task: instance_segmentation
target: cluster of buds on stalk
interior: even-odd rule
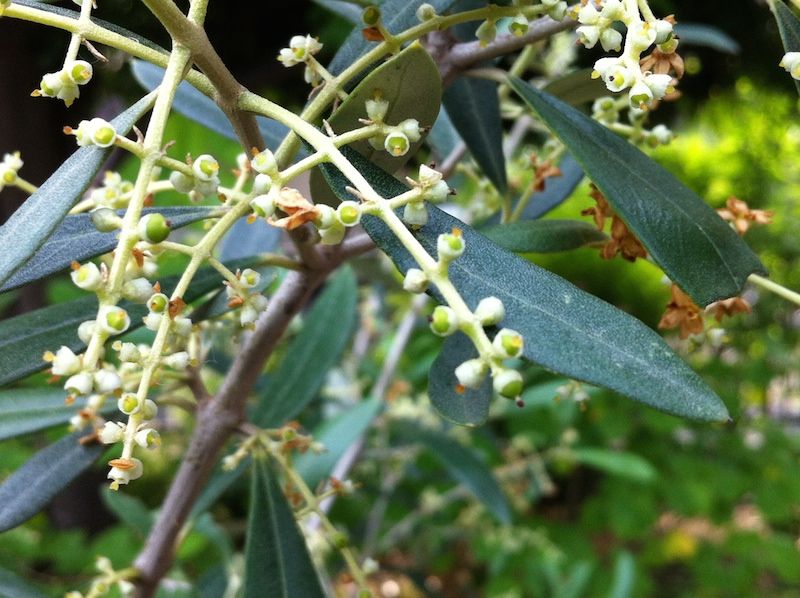
[[[627,137],[631,142],[653,148],[668,144],[675,138],[673,133],[665,124],[658,124],[648,130],[645,126],[648,112],[631,106],[626,99],[605,96],[595,100],[592,107],[592,117],[599,122],[617,132]],[[628,125],[621,122],[622,110],[627,110]]]
[[[240,308],[239,320],[241,327],[252,328],[261,312],[266,309],[268,301],[266,297],[258,291],[261,280],[261,274],[247,267],[244,271],[236,272],[236,282],[225,281],[228,306],[232,308]]]
[[[79,86],[83,86],[91,80],[93,73],[92,65],[88,62],[83,60],[70,60],[65,63],[60,71],[45,74],[41,80],[39,88],[33,91],[31,95],[35,97],[49,97],[62,99],[68,107],[80,96]]]
[[[582,44],[590,49],[599,42],[605,51],[622,51],[620,56],[600,58],[594,65],[593,77],[602,78],[608,89],[614,93],[628,89],[628,102],[632,108],[646,110],[673,90],[673,79],[671,75],[662,73],[643,72],[640,66],[641,55],[653,45],[664,54],[674,53],[678,43],[673,32],[673,21],[666,19],[658,20],[650,14],[643,20],[637,3],[620,0],[590,0],[575,8],[574,15],[581,25],[576,30]],[[614,27],[615,22],[621,22],[628,28],[624,38]]]
[[[565,18],[568,9],[567,2],[563,0],[543,0],[534,6],[533,0],[514,0],[513,6],[519,9],[518,13],[512,17],[507,23],[503,22],[509,33],[515,36],[520,37],[526,34],[529,28],[529,18],[538,15],[545,15],[557,21],[561,21]],[[478,26],[475,34],[480,46],[486,47],[496,39],[500,23],[497,17],[489,17]],[[423,13],[421,6],[417,13],[417,17],[422,21],[428,20],[433,17],[426,18],[427,13]],[[435,9],[432,15],[435,16]]]
[[[220,183],[219,174],[220,167],[218,162],[212,155],[204,154],[195,159],[187,158],[187,164],[191,165],[192,174],[188,175],[180,171],[173,171],[168,179],[177,192],[188,194],[191,200],[196,201],[208,196],[217,194]]]
[[[300,35],[296,35],[291,38],[289,42],[289,46],[281,49],[278,56],[278,60],[287,68],[300,64],[305,64],[304,77],[305,81],[315,87],[320,84],[323,78],[323,68],[313,57],[322,49],[322,45],[317,38],[308,35],[304,36]]]

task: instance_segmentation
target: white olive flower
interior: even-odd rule
[[[160,435],[155,429],[149,428],[138,430],[133,438],[136,444],[143,448],[150,449],[157,448],[161,443]]]
[[[211,182],[217,177],[219,170],[219,163],[214,157],[208,154],[203,154],[195,159],[192,164],[192,169],[197,179],[204,182]]]
[[[439,259],[443,261],[450,261],[462,255],[465,249],[465,243],[460,230],[454,228],[453,232],[440,234],[437,239],[437,248]]]
[[[482,326],[488,326],[495,325],[504,319],[505,315],[505,308],[502,302],[499,298],[492,296],[481,299],[476,308],[474,314]]]
[[[461,363],[455,370],[455,376],[461,385],[468,388],[478,388],[482,383],[488,371],[488,366],[483,360],[475,358]]]
[[[126,485],[131,481],[135,480],[141,477],[143,472],[143,466],[141,460],[134,458],[116,459],[111,461],[112,467],[109,472],[107,477],[113,480],[112,487],[116,489],[120,485]]]
[[[361,208],[360,204],[354,201],[347,200],[340,203],[336,210],[337,219],[346,227],[351,227],[357,225],[361,219]]]
[[[63,346],[54,354],[45,353],[45,359],[51,361],[51,370],[53,375],[60,376],[70,376],[77,373],[80,369],[81,365],[81,358],[77,355],[68,347]]]
[[[84,371],[75,374],[68,378],[64,385],[64,389],[71,395],[87,395],[93,390],[93,377],[91,373]]]
[[[788,52],[783,57],[779,65],[789,72],[794,79],[800,80],[800,52]]]
[[[106,394],[114,392],[121,387],[122,383],[120,376],[115,371],[108,369],[101,369],[94,373],[94,387],[95,391],[101,394]]]
[[[503,397],[513,399],[517,397],[521,394],[523,386],[522,376],[518,371],[509,369],[504,369],[499,372],[496,372],[493,377],[493,387],[496,393]]]
[[[118,422],[106,422],[98,434],[98,437],[101,443],[106,444],[113,444],[123,440],[126,427],[125,424]]]
[[[430,328],[437,336],[448,336],[454,333],[458,328],[459,324],[459,320],[457,315],[453,309],[447,306],[439,306],[435,307],[430,319]]]
[[[84,290],[91,291],[96,291],[103,285],[103,281],[101,273],[97,265],[91,262],[87,262],[73,270],[70,274],[71,279],[75,285]]]
[[[278,175],[278,167],[273,152],[268,149],[264,149],[253,157],[250,163],[253,169],[258,173],[267,175],[272,177]]]
[[[303,36],[297,35],[290,38],[289,47],[281,49],[279,54],[278,59],[286,67],[290,67],[303,62],[307,61],[309,57],[319,52],[323,45],[315,38],[309,35]]]
[[[413,201],[405,204],[402,218],[405,223],[411,226],[424,226],[428,221],[428,211],[424,201]]]
[[[429,279],[422,270],[415,268],[410,268],[406,273],[403,282],[403,287],[406,291],[414,293],[423,293],[427,288],[429,283]]]
[[[498,355],[503,358],[514,358],[518,357],[522,354],[524,347],[524,343],[522,335],[515,331],[507,328],[503,328],[498,332],[493,340],[493,346]]]

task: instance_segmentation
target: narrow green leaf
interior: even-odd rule
[[[224,470],[221,466],[217,468],[204,488],[199,498],[195,503],[190,515],[191,519],[196,517],[211,507],[248,469],[251,465],[251,461],[249,457],[243,461],[233,470]]]
[[[502,127],[497,84],[488,80],[462,76],[455,80],[445,91],[443,101],[452,122],[478,164],[497,189],[503,194],[507,189],[506,167],[502,144]]]
[[[67,215],[59,226],[33,256],[0,287],[1,293],[68,268],[73,260],[80,262],[108,252],[116,248],[118,241],[118,232],[102,233],[94,227],[89,214]],[[144,214],[157,212],[162,214],[169,219],[173,229],[180,228],[194,222],[220,214],[219,210],[204,206],[191,207],[145,208]]]
[[[90,19],[96,25],[118,34],[163,54],[166,60],[168,56],[168,51],[151,41],[145,38],[140,35],[111,22],[91,16]],[[48,6],[49,2],[48,3],[31,0],[15,0],[15,4],[37,9],[62,17],[66,17],[77,21],[80,16],[79,12],[56,6]],[[58,0],[52,0],[53,3]]]
[[[504,249],[517,253],[545,253],[566,251],[606,241],[608,237],[593,225],[586,222],[570,220],[531,220],[498,225],[481,229],[481,233]]]
[[[649,483],[657,477],[657,470],[644,458],[632,453],[587,447],[573,449],[572,454],[579,463],[598,469],[607,473],[643,483]]]
[[[428,252],[435,256],[438,235],[460,227],[468,250],[450,265],[450,279],[473,310],[483,297],[496,296],[502,300],[506,309],[506,317],[502,324],[520,332],[527,340],[523,356],[551,370],[575,379],[606,387],[652,406],[680,416],[713,421],[725,421],[729,418],[725,406],[712,390],[667,346],[661,337],[636,319],[578,288],[561,278],[497,246],[464,223],[433,206],[428,206],[429,222],[414,234]],[[361,223],[379,247],[391,257],[402,273],[417,264],[383,222],[373,217],[365,217]],[[382,196],[393,197],[408,190],[403,184],[367,162],[357,154],[345,151],[346,155]],[[347,196],[347,180],[334,166],[323,168],[333,189],[343,198]]]
[[[358,121],[367,117],[365,102],[374,99],[377,93],[390,103],[383,122],[394,125],[411,118],[416,119],[422,128],[427,129],[433,126],[439,112],[442,93],[441,79],[438,68],[426,50],[416,42],[375,69],[359,83],[327,122],[338,135],[364,126]],[[394,156],[384,149],[376,150],[365,140],[350,144],[351,148],[388,172],[396,172],[416,154],[425,137],[424,131],[421,139],[411,144],[409,151],[402,156]],[[316,202],[335,204],[336,195],[331,192],[319,170],[315,169],[311,176],[311,192]]]
[[[81,147],[68,158],[12,215],[0,228],[0,244],[4,249],[0,254],[0,283],[5,283],[13,273],[27,262],[57,227],[90,184],[112,150],[94,147]],[[155,98],[155,94],[148,94],[112,121],[117,133],[126,134],[136,121],[147,112]]]
[[[800,52],[800,20],[789,7],[788,8],[782,0],[776,0],[772,5],[772,10],[778,25],[780,35],[786,52]],[[800,94],[800,81],[795,80],[795,86]]]
[[[239,219],[231,228],[220,243],[219,259],[224,262],[231,260],[250,258],[262,253],[274,252],[281,237],[281,229],[268,224],[262,219],[257,219],[250,224],[245,217]]]
[[[293,513],[269,465],[263,461],[256,461],[253,468],[247,538],[245,552],[244,598],[286,598],[290,597],[305,598],[322,597],[323,593],[303,537],[298,527]]]
[[[139,498],[120,491],[114,491],[107,487],[103,487],[100,492],[103,503],[120,521],[137,533],[142,538],[146,538],[155,520],[155,512],[151,511]]]
[[[314,488],[324,479],[330,475],[335,465],[345,453],[362,435],[372,422],[379,411],[382,404],[380,400],[373,397],[324,422],[311,433],[315,441],[321,442],[326,448],[325,452],[319,455],[308,452],[295,457],[295,468],[310,487]]]
[[[380,4],[383,25],[394,35],[420,23],[416,17],[416,10],[422,4],[422,0],[386,0]],[[367,52],[376,46],[376,42],[370,42],[364,38],[361,27],[357,26],[342,44],[328,67],[333,74],[339,74]],[[427,2],[433,6],[438,14],[444,14],[457,0],[431,0]]]
[[[13,573],[4,569],[0,569],[0,596],[11,598],[45,598],[44,594]]]
[[[621,551],[618,555],[615,561],[613,583],[611,590],[609,591],[608,598],[630,598],[633,596],[635,576],[635,562],[633,557],[628,551]]]
[[[179,85],[173,104],[173,108],[182,115],[233,141],[239,140],[232,126],[222,110],[210,99],[185,80]],[[164,69],[145,61],[134,59],[131,64],[134,77],[143,88],[149,90],[154,90],[160,85],[164,74]],[[288,132],[288,128],[276,121],[260,116],[256,118],[258,127],[267,148],[275,150]]]
[[[58,387],[24,388],[0,391],[0,441],[68,422],[86,403],[87,399],[83,397],[76,399],[72,405],[65,405],[65,392]],[[104,409],[102,413],[110,413],[116,411],[116,406],[115,402]]]
[[[340,0],[314,0],[316,4],[320,5],[354,25],[358,25],[362,22],[361,17],[363,8],[352,2]]]
[[[46,350],[56,351],[63,344],[75,352],[82,352],[86,346],[77,338],[77,328],[81,322],[96,318],[97,298],[91,294],[79,299],[42,308],[0,322],[0,386],[44,369],[48,365],[41,359]],[[221,287],[222,276],[212,268],[205,268],[196,275],[184,297],[185,302],[190,303]],[[120,305],[128,311],[131,321],[130,332],[143,326],[142,318],[148,313],[144,306],[123,301]],[[162,288],[168,293],[175,285],[178,279],[174,277],[162,281]],[[239,261],[228,264],[233,267],[251,265],[246,261]]]
[[[740,294],[751,272],[766,273],[758,258],[726,222],[721,219],[705,202],[654,161],[632,145],[582,113],[517,78],[510,78],[510,85],[531,106],[562,141],[632,231],[636,234],[653,258],[676,283],[700,305]]]
[[[472,448],[463,445],[442,433],[416,427],[404,426],[399,429],[404,437],[420,442],[430,449],[430,453],[437,458],[452,477],[470,491],[500,523],[507,524],[511,522],[511,511],[508,501],[490,468],[480,459]]]
[[[550,81],[542,90],[573,106],[578,106],[610,94],[602,79],[592,77],[593,68],[587,68],[578,70]]]
[[[449,115],[445,107],[442,106],[437,119],[426,140],[433,150],[439,162],[442,162],[451,155],[462,141],[461,137],[455,128]]]
[[[99,445],[82,446],[78,441],[84,433],[76,432],[65,437],[37,453],[20,468],[10,475],[0,486],[0,532],[4,532],[21,524],[44,508],[54,496],[96,461],[104,451],[105,446]]]
[[[455,374],[455,368],[465,361],[477,357],[478,353],[473,344],[465,335],[459,333],[446,339],[439,354],[431,367],[428,380],[428,392],[431,403],[440,415],[446,419],[459,425],[476,426],[483,424],[488,419],[490,403],[493,395],[491,377],[487,377],[478,389],[465,388],[461,393],[457,389],[459,384]]]
[[[262,427],[280,426],[297,415],[318,393],[330,368],[337,362],[352,334],[356,319],[357,287],[355,276],[351,269],[345,268],[333,278],[306,317],[301,331],[289,346],[281,364],[274,376],[270,378],[264,394],[255,408],[251,418],[253,422]]]
[[[682,22],[677,24],[674,28],[675,33],[680,40],[681,46],[686,46],[686,45],[707,47],[723,53],[734,55],[740,54],[741,48],[740,44],[734,39],[722,30],[715,26],[702,23],[692,23]]]

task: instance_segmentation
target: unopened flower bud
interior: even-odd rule
[[[346,231],[346,227],[337,220],[335,224],[326,228],[319,229],[320,237],[320,243],[328,245],[334,245],[340,243],[344,238]]]
[[[455,376],[461,385],[468,388],[478,388],[482,383],[488,371],[488,366],[483,360],[475,358],[461,363],[455,370]]]
[[[454,333],[458,328],[459,323],[457,315],[453,309],[447,306],[439,306],[435,308],[431,316],[430,325],[431,330],[438,336],[448,336]]]
[[[150,312],[161,314],[167,310],[169,303],[169,298],[165,294],[161,293],[157,293],[151,295],[147,302],[147,306]],[[152,287],[151,290],[152,293]]]
[[[406,204],[403,211],[403,219],[406,224],[413,226],[424,226],[428,221],[428,211],[424,201],[413,201]]]
[[[94,387],[95,391],[101,394],[106,394],[114,392],[121,387],[122,383],[120,376],[115,371],[107,369],[101,369],[94,373]]]
[[[258,173],[267,175],[271,177],[278,175],[278,168],[276,160],[273,153],[268,149],[264,149],[264,150],[255,155],[250,162],[253,169]]]
[[[157,448],[161,443],[160,435],[155,429],[147,428],[138,431],[133,438],[136,444],[143,448],[150,449]]]
[[[250,204],[255,214],[262,218],[269,218],[274,214],[276,209],[275,198],[274,194],[263,194],[257,196],[250,201]]]
[[[241,272],[239,277],[240,283],[246,288],[252,288],[257,286],[260,282],[261,276],[258,272],[252,269],[248,268]]]
[[[93,262],[88,262],[73,270],[69,275],[75,285],[84,290],[91,291],[97,291],[103,284],[102,276],[99,269]]]
[[[476,308],[474,314],[482,326],[492,326],[502,321],[505,316],[505,309],[501,300],[493,296],[482,298]]]
[[[271,189],[272,185],[272,179],[269,175],[260,173],[256,175],[254,179],[252,191],[257,195],[261,195],[266,194]]]
[[[332,226],[335,224],[339,224],[339,220],[336,217],[336,210],[330,206],[321,203],[316,205],[316,207],[318,214],[314,222],[315,225],[320,229],[324,229]]]
[[[118,344],[113,347],[118,351],[119,360],[122,362],[131,362],[136,363],[141,362],[142,356],[140,351],[136,344],[128,342]]]
[[[493,340],[493,346],[498,355],[504,358],[514,358],[518,357],[522,354],[524,347],[523,337],[517,332],[508,328],[504,328],[499,331]]]
[[[98,435],[100,442],[104,444],[112,444],[123,440],[125,431],[125,425],[118,422],[106,422]]]
[[[387,135],[384,141],[384,147],[387,152],[396,157],[403,156],[409,151],[411,144],[407,135],[400,131],[393,131]]]
[[[406,273],[403,282],[403,287],[406,291],[414,293],[423,293],[427,288],[429,283],[429,279],[422,270],[415,268],[410,268]]]
[[[422,132],[418,120],[414,119],[406,119],[397,125],[397,128],[405,134],[412,143],[420,141]]]
[[[620,32],[613,28],[609,27],[602,30],[599,38],[601,45],[605,51],[619,51],[623,40],[622,35]]]
[[[77,355],[68,347],[62,346],[54,355],[46,353],[45,356],[46,360],[50,357],[52,374],[58,376],[70,376],[78,372],[81,366],[81,358]]]
[[[109,334],[113,335],[122,333],[126,331],[130,325],[130,319],[127,313],[123,308],[116,306],[105,306],[100,310],[99,317],[99,323],[102,329]]]
[[[117,403],[119,410],[126,415],[131,415],[139,412],[141,408],[136,393],[127,392],[122,394]]]
[[[673,25],[669,21],[663,20],[656,20],[654,26],[656,31],[655,44],[662,44],[669,41],[673,35]]]
[[[122,218],[112,209],[105,207],[100,207],[90,211],[90,217],[93,224],[98,231],[103,232],[111,232],[121,228],[122,222]]]
[[[91,80],[93,73],[93,68],[91,64],[83,60],[75,60],[66,65],[65,70],[70,80],[77,85],[83,85],[87,83]]]
[[[496,22],[490,19],[483,22],[476,30],[476,38],[478,39],[480,47],[485,47],[495,39],[497,34]]]
[[[151,213],[142,217],[139,222],[137,229],[140,239],[155,244],[162,242],[169,236],[171,228],[168,220],[161,213]]]
[[[147,399],[144,404],[142,410],[142,417],[147,420],[151,420],[155,418],[158,412],[158,406],[153,400]]]
[[[64,389],[70,394],[75,395],[86,395],[90,393],[93,387],[93,376],[88,372],[79,372],[68,378],[64,385]]]
[[[437,15],[436,9],[432,5],[428,3],[422,3],[418,8],[416,12],[416,17],[420,22],[424,22],[432,19],[436,17]]]
[[[361,206],[356,202],[347,200],[340,203],[336,210],[337,219],[345,226],[350,227],[357,225],[361,219]]]
[[[375,123],[382,123],[388,110],[389,102],[379,98],[373,98],[375,99],[366,100],[365,105],[368,118]]]
[[[521,374],[517,370],[505,369],[493,375],[493,387],[496,393],[505,398],[514,399],[518,397],[521,393],[523,388],[523,382]]]
[[[454,229],[452,233],[446,233],[438,235],[437,244],[439,259],[443,261],[450,261],[462,255],[465,249],[465,245],[460,229]]]
[[[78,326],[77,333],[78,338],[84,343],[88,345],[94,333],[96,325],[96,320],[88,320],[83,322]]]
[[[782,67],[795,79],[800,80],[800,52],[787,52],[783,57],[779,64]]]
[[[211,181],[218,175],[219,169],[219,164],[213,156],[207,154],[203,154],[194,160],[192,165],[192,169],[198,179],[202,181]]]
[[[431,187],[442,181],[443,177],[442,173],[424,164],[421,164],[419,170],[418,181],[420,186],[424,188]]]
[[[191,192],[194,188],[194,179],[179,171],[173,171],[169,177],[169,181],[177,192],[187,194]]]
[[[146,303],[153,293],[152,285],[146,278],[140,277],[125,282],[122,290],[123,296],[127,299],[136,303]]]
[[[187,351],[179,351],[163,358],[163,363],[169,367],[178,370],[184,370],[188,367],[190,359]]]
[[[450,194],[451,190],[446,182],[442,180],[437,183],[423,193],[423,198],[433,203],[440,203],[445,201]]]
[[[362,15],[362,21],[366,26],[371,27],[377,25],[381,18],[381,12],[378,6],[373,5],[369,5],[363,10]]]
[[[521,37],[528,31],[529,27],[529,23],[527,18],[524,14],[520,13],[514,17],[509,25],[509,29],[511,33],[517,37]]]

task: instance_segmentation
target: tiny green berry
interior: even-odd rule
[[[432,313],[430,321],[430,328],[437,336],[448,336],[454,333],[458,327],[458,318],[455,312],[452,308],[445,306],[437,306]]]
[[[140,238],[145,241],[156,244],[165,240],[169,235],[171,230],[169,221],[160,213],[146,214],[140,221],[137,228]]]
[[[361,207],[357,202],[351,201],[344,201],[336,208],[336,213],[337,217],[342,224],[347,227],[351,227],[357,225],[361,219]]]

